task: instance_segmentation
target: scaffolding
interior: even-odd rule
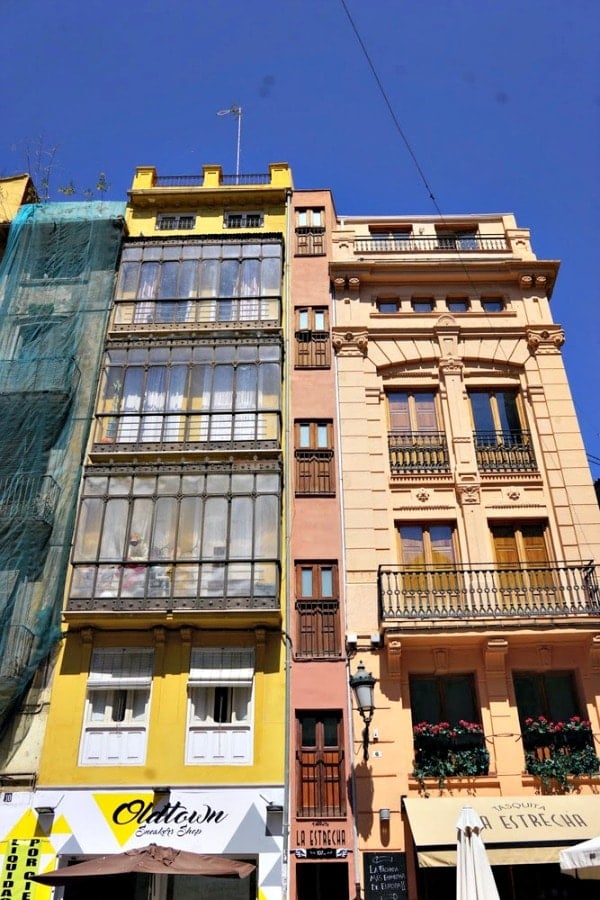
[[[61,612],[80,475],[92,414],[103,343],[124,225],[125,204],[112,202],[25,204],[13,219],[0,269],[0,730],[5,728],[39,666],[55,648],[61,637]]]

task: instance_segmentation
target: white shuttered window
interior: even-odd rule
[[[254,648],[194,648],[192,654],[189,682],[188,730],[186,752],[186,763],[191,765],[216,764],[248,764],[252,763],[253,715],[252,707],[254,668]]]
[[[145,763],[147,738],[148,715],[153,668],[153,649],[110,648],[93,650],[80,753],[80,765],[139,765]]]

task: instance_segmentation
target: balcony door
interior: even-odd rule
[[[532,522],[516,524],[496,524],[491,526],[491,530],[496,564],[498,568],[497,583],[501,605],[505,606],[516,605],[534,609],[546,606],[548,601],[555,605],[555,585],[550,565],[547,546],[546,529],[544,522]]]

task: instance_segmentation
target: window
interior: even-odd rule
[[[459,721],[479,722],[480,718],[477,705],[473,675],[468,674],[441,676],[428,676],[416,675],[410,676],[410,687],[411,709],[413,726],[423,722],[436,723],[447,722],[451,725],[458,725]]]
[[[331,422],[296,422],[295,428],[296,446],[295,452],[296,468],[296,495],[324,494],[331,495],[335,493],[333,458],[333,426]]]
[[[250,603],[271,608],[278,602],[278,563],[280,507],[280,477],[277,470],[239,471],[229,466],[173,467],[170,472],[118,473],[97,468],[85,476],[73,554],[73,573],[70,608],[86,608],[85,598],[94,597],[96,607],[140,609],[139,598],[152,598],[152,609],[181,605],[190,608],[245,608]]]
[[[390,391],[388,395],[389,423],[391,432],[407,433],[414,432],[421,434],[438,431],[435,394],[431,392],[410,392]]]
[[[342,737],[342,717],[340,711],[299,712],[297,719],[297,743],[298,787],[297,812],[300,817],[323,817],[344,815],[346,810],[345,795],[344,755]]]
[[[535,456],[531,445],[529,433],[522,428],[522,418],[520,398],[516,392],[499,390],[485,391],[474,390],[469,392],[469,396],[474,427],[474,437],[478,466],[483,471],[506,470],[510,471],[531,470],[536,468]]]
[[[252,320],[280,321],[282,246],[280,240],[255,238],[242,240],[233,235],[229,237],[182,241],[139,241],[126,244],[123,250],[115,297],[115,326],[207,323]]]
[[[299,368],[328,368],[330,364],[330,350],[328,309],[319,307],[296,308],[296,329],[295,333],[296,343],[296,354],[295,365]]]
[[[210,764],[250,764],[253,757],[253,714],[252,710],[254,667],[254,648],[193,648],[189,678],[188,729],[186,748],[186,763],[195,765]]]
[[[110,648],[93,650],[89,677],[80,754],[80,765],[141,765],[145,762],[147,737],[148,714],[153,667],[153,649]]]
[[[479,247],[477,229],[466,228],[453,230],[437,230],[438,249],[443,250],[453,250],[457,251],[472,250],[477,250]]]
[[[400,524],[398,530],[402,566],[401,575],[403,602],[408,609],[419,610],[426,608],[432,615],[445,614],[459,606],[463,601],[459,576],[455,565],[454,528],[452,524],[430,524],[426,525]]]
[[[185,214],[158,214],[156,220],[156,230],[168,231],[171,230],[189,230],[194,228],[196,220],[196,215],[187,213]]]
[[[422,297],[424,298],[411,298],[411,305],[413,312],[423,313],[432,312],[434,309],[434,298]]]
[[[324,235],[325,231],[324,208],[297,208],[296,213],[296,254],[301,255],[322,255],[325,251]]]
[[[97,444],[244,442],[279,442],[281,375],[281,347],[278,339],[264,338],[261,344],[222,342],[218,345],[197,341],[194,346],[114,347],[107,351],[97,414],[98,429],[94,439]]]
[[[263,227],[264,217],[262,212],[225,212],[223,226],[230,229],[251,228]]]
[[[396,299],[391,299],[387,300],[381,299],[377,299],[376,304],[377,312],[381,314],[393,314],[398,313],[400,308],[399,301]]]
[[[446,437],[444,433],[439,431],[436,409],[436,395],[431,392],[408,392],[390,391],[388,395],[389,428],[388,445],[391,473],[396,474],[411,472],[425,472],[447,471],[449,466]]]
[[[415,755],[413,775],[418,778],[435,777],[442,781],[446,776],[485,775],[489,769],[489,755],[487,751],[476,700],[474,678],[470,673],[443,676],[413,675],[409,679]]]
[[[464,298],[446,298],[446,305],[449,312],[456,313],[466,312],[469,311],[470,304],[468,299]]]
[[[412,230],[410,226],[405,227],[393,225],[385,226],[370,226],[369,229],[371,236],[370,245],[370,249],[377,251],[388,251],[392,252],[412,249]]]
[[[490,526],[495,557],[498,569],[498,585],[503,604],[515,604],[534,610],[547,605],[553,608],[556,602],[556,587],[548,557],[545,523],[535,521],[518,524],[494,524]]]
[[[578,703],[574,679],[572,672],[561,672],[529,673],[514,673],[513,678],[516,700],[522,726],[526,718],[535,718],[543,716],[552,721],[564,721],[575,715],[581,715],[581,710]]]
[[[415,525],[410,524],[400,524],[398,528],[402,561],[405,566],[418,567],[428,566],[433,567],[453,566],[455,562],[454,543],[454,530],[452,525],[446,524]]]
[[[487,313],[495,313],[502,312],[505,307],[504,301],[502,297],[481,297],[481,308]]]
[[[297,628],[296,653],[297,657],[318,658],[338,658],[341,654],[337,567],[335,563],[296,563],[296,596]]]

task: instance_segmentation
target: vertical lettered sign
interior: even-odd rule
[[[31,881],[31,876],[38,874],[42,849],[42,843],[40,839],[30,839],[28,840],[11,840],[1,843],[0,847],[4,852],[0,880],[0,900],[33,900],[39,885]]]

